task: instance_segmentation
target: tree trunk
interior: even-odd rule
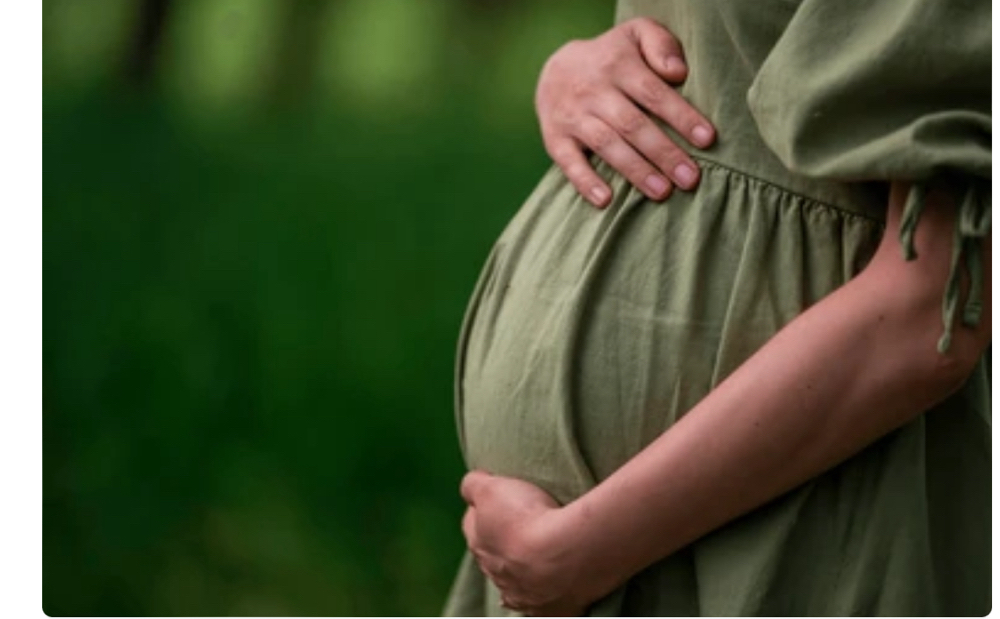
[[[126,58],[126,79],[132,85],[140,89],[145,89],[151,84],[156,72],[156,65],[161,42],[172,2],[172,0],[141,0],[139,12],[138,25],[133,42],[131,54]]]

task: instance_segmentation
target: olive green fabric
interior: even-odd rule
[[[613,205],[601,212],[585,204],[557,169],[550,170],[495,244],[475,289],[459,340],[456,385],[458,431],[468,466],[535,482],[564,504],[583,494],[656,438],[796,315],[855,275],[869,260],[883,233],[888,179],[919,180],[906,212],[913,231],[926,184],[946,176],[962,212],[956,233],[968,265],[969,250],[989,230],[990,120],[988,109],[989,4],[898,0],[837,1],[620,1],[616,17],[651,16],[668,26],[683,42],[690,72],[681,92],[717,124],[720,142],[706,153],[695,152],[704,174],[696,192],[675,192],[665,203],[652,203],[600,161],[598,167],[616,190]],[[961,390],[946,401],[834,469],[647,568],[591,609],[592,615],[981,615],[990,611],[990,391],[984,363]],[[445,609],[446,615],[503,615],[497,592],[466,555]]]
[[[928,183],[946,183],[955,196],[960,213],[943,313],[944,331],[938,350],[946,351],[957,311],[960,258],[965,257],[973,286],[961,317],[965,325],[978,325],[982,307],[982,274],[980,244],[991,228],[991,5],[983,0],[933,1],[919,0],[811,0],[803,2],[759,71],[749,91],[748,102],[764,138],[790,170],[809,176],[851,181],[889,179],[917,181],[905,208],[902,237],[906,257],[915,256],[912,241]],[[843,126],[843,119],[853,119],[850,127]]]

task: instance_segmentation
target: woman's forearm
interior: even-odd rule
[[[587,580],[606,591],[629,576],[710,531],[829,469],[944,398],[961,383],[990,336],[965,329],[950,355],[939,355],[934,344],[940,334],[940,270],[947,262],[952,222],[942,209],[922,225],[917,238],[919,259],[904,263],[894,238],[903,189],[896,187],[893,194],[887,238],[866,271],[796,318],[657,440],[587,494],[565,507],[566,533],[587,555],[587,564],[598,571]]]

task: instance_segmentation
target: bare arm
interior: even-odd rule
[[[990,340],[989,307],[978,330],[957,326],[948,354],[937,353],[936,343],[941,331],[941,296],[947,276],[955,210],[943,203],[948,197],[932,194],[916,236],[917,260],[904,262],[897,237],[905,186],[893,186],[886,235],[871,263],[861,274],[796,318],[658,439],[587,494],[562,509],[536,505],[531,517],[521,517],[519,530],[503,535],[504,523],[481,516],[471,529],[484,567],[514,604],[538,612],[576,612],[648,565],[714,529],[844,461],[880,437],[911,420],[961,386]],[[462,491],[475,509],[484,510],[493,502],[507,501],[501,479],[471,472]],[[519,581],[518,565],[531,564]],[[505,552],[491,553],[505,544]]]
[[[960,386],[989,342],[989,328],[959,330],[947,355],[938,354],[935,346],[941,330],[940,300],[947,272],[952,227],[947,208],[930,208],[917,240],[918,260],[903,262],[895,232],[904,194],[896,187],[887,235],[868,269],[793,321],[667,432],[600,485],[565,510],[572,534],[589,538],[584,545],[596,560],[592,564],[606,568],[597,580],[608,587],[715,528],[840,463],[890,431],[910,421]]]

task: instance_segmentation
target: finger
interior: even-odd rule
[[[637,46],[645,62],[664,79],[672,83],[681,83],[687,76],[687,68],[682,47],[680,43],[671,32],[655,21],[649,18],[642,17],[630,20],[624,24],[625,32]]]
[[[598,115],[609,124],[641,155],[674,181],[676,185],[689,190],[695,188],[699,177],[698,168],[686,153],[672,142],[660,127],[623,95],[616,93],[603,97]]]
[[[616,84],[626,95],[651,113],[663,120],[693,145],[700,148],[705,148],[711,145],[715,138],[715,131],[712,123],[679,94],[650,71],[643,67],[636,67],[632,70],[622,72],[616,78]]]
[[[609,203],[612,193],[610,188],[591,166],[583,151],[585,147],[578,141],[570,137],[555,137],[545,139],[546,149],[553,160],[560,168],[570,182],[580,194],[597,208],[603,208]]]
[[[649,162],[642,157],[609,125],[595,116],[587,116],[580,123],[580,139],[612,167],[624,176],[650,199],[663,201],[673,189],[670,181],[656,170]]]
[[[500,606],[505,609],[516,612],[523,612],[522,609],[517,606],[515,602],[512,601],[508,595],[502,594],[500,598]],[[531,616],[530,614],[525,616]]]
[[[468,504],[475,505],[476,497],[479,496],[487,485],[491,476],[486,472],[478,470],[473,470],[465,475],[462,480],[460,487],[460,491],[461,495]]]
[[[461,525],[463,533],[469,548],[473,549],[478,546],[478,542],[475,525],[475,512],[473,507],[468,507],[464,513]]]
[[[501,595],[500,600],[500,607],[510,610],[516,610],[507,599],[505,595]]]
[[[503,561],[484,551],[473,550],[472,553],[477,565],[482,573],[498,588],[502,590],[509,589],[514,585],[513,581],[506,566]]]

